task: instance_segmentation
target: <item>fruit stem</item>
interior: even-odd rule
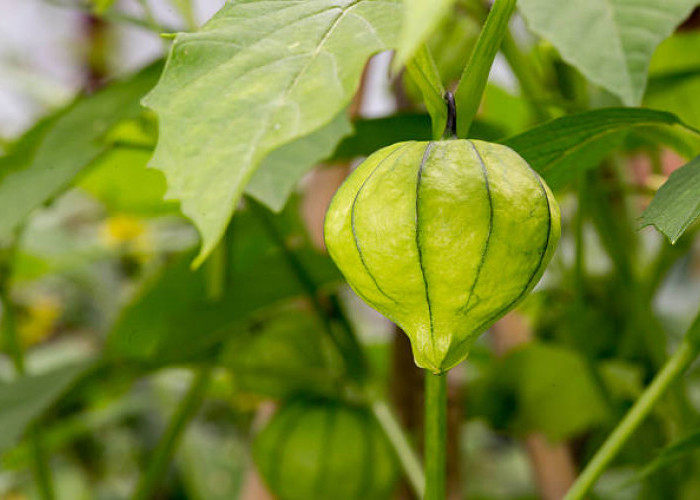
[[[448,139],[457,139],[457,128],[456,107],[454,95],[451,91],[446,91],[444,95],[444,99],[446,103],[447,107],[447,115],[446,126],[443,135],[443,140]]]
[[[447,401],[447,374],[434,374],[426,370],[425,381],[425,429],[424,450],[426,485],[425,500],[444,500],[446,496],[446,449],[447,429],[446,425]]]
[[[566,495],[563,500],[579,500],[585,497],[587,493],[594,485],[599,477],[649,413],[655,404],[678,377],[683,374],[697,357],[700,350],[700,314],[698,314],[681,344],[615,429],[595,454]]]

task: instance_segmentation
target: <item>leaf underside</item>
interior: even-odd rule
[[[296,140],[272,152],[263,160],[246,187],[246,193],[264,204],[275,212],[280,212],[287,202],[297,183],[304,175],[321,161],[330,157],[341,140],[352,133],[353,129],[346,112],[342,111],[331,123],[307,136]]]
[[[159,85],[143,101],[159,115],[160,138],[151,165],[165,172],[168,185],[167,197],[180,200],[183,213],[193,221],[201,233],[203,242],[195,264],[199,264],[212,250],[222,235],[248,182],[262,160],[275,149],[312,133],[328,123],[348,105],[359,82],[365,63],[370,55],[394,46],[401,17],[401,3],[388,0],[280,0],[272,2],[243,0],[228,3],[197,33],[177,35]]]
[[[641,221],[642,227],[652,225],[669,239],[674,244],[685,231],[700,215],[700,155],[687,164],[672,173],[670,177],[658,191],[649,206],[642,215]]]

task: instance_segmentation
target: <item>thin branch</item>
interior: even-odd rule
[[[3,256],[0,266],[0,301],[2,305],[2,337],[12,359],[17,376],[21,377],[26,374],[26,365],[23,351],[16,322],[16,308],[11,295],[11,275],[17,247],[23,228],[19,228],[15,233],[12,243]],[[33,472],[42,500],[53,500],[55,496],[50,470],[43,446],[42,434],[39,426],[34,423],[29,426],[28,434],[31,446],[33,465]]]
[[[649,413],[666,391],[688,368],[697,357],[700,352],[700,313],[688,331],[683,341],[677,350],[664,366],[602,446],[598,450],[567,494],[564,500],[581,500],[594,485],[597,480]]]
[[[140,482],[132,500],[148,500],[156,497],[155,493],[167,470],[184,432],[190,422],[199,411],[211,378],[212,369],[210,365],[204,365],[197,373],[187,393],[172,417],[164,434],[158,443],[149,461],[148,467]]]

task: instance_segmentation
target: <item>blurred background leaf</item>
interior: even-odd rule
[[[84,363],[75,365],[63,367],[43,374],[22,376],[13,381],[0,384],[0,426],[3,430],[0,434],[0,455],[16,443],[30,424],[37,421],[39,417],[89,369],[89,364]]]
[[[137,116],[141,111],[139,102],[141,97],[156,81],[162,68],[161,63],[155,63],[129,79],[115,83],[89,97],[79,99],[72,105],[28,132],[30,138],[20,142],[20,147],[4,159],[0,176],[0,212],[4,215],[0,219],[0,241],[9,238],[16,227],[34,210],[67,188],[79,173],[109,148],[101,141],[112,127],[121,121]]]

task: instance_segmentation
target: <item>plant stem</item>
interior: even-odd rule
[[[444,500],[446,495],[446,444],[447,434],[446,421],[447,399],[447,379],[446,374],[436,374],[426,371],[425,380],[425,430],[424,451],[426,486],[425,500]]]
[[[21,377],[26,374],[26,366],[20,338],[17,330],[15,312],[15,306],[10,294],[11,274],[11,267],[16,249],[16,243],[20,235],[20,229],[15,236],[13,244],[4,256],[4,262],[0,262],[0,301],[2,305],[2,339],[6,346],[12,359],[16,374]],[[31,449],[34,477],[39,490],[40,496],[43,500],[53,500],[55,496],[48,460],[44,452],[41,430],[35,422],[29,426],[28,433]]]
[[[193,32],[197,31],[198,27],[197,22],[195,18],[193,6],[191,0],[172,0],[171,4],[172,2],[181,14],[184,20],[189,31]]]
[[[532,66],[518,47],[516,42],[510,32],[507,32],[503,40],[501,50],[520,86],[522,95],[528,102],[534,114],[539,121],[546,121],[553,118],[552,114],[549,110],[543,103],[544,99],[538,77],[533,70]]]
[[[637,343],[640,339],[653,372],[660,371],[668,359],[667,350],[666,333],[653,312],[650,302],[651,297],[646,295],[643,282],[639,279],[631,263],[632,257],[637,253],[636,236],[627,224],[631,218],[623,204],[614,204],[609,195],[602,191],[599,184],[599,173],[587,185],[587,212],[596,228],[602,244],[615,266],[621,289],[621,297],[626,310],[630,312],[629,321],[631,331],[636,334],[632,341]],[[692,422],[692,410],[681,381],[669,390],[667,401],[674,417],[682,427]]]
[[[596,453],[567,494],[565,500],[581,500],[593,486],[598,478],[649,413],[655,404],[676,379],[687,369],[700,353],[700,315],[698,315],[676,352],[667,362],[651,383],[618,425],[602,446]]]
[[[341,322],[343,329],[343,338],[338,336],[330,321],[328,312],[319,299],[316,286],[312,278],[294,252],[290,249],[271,218],[267,209],[251,197],[247,199],[252,211],[268,234],[281,250],[288,263],[290,269],[297,279],[307,296],[326,333],[338,349],[345,363],[350,378],[357,382],[362,382],[366,375],[366,363],[362,352],[347,321]],[[336,301],[332,301],[336,314],[343,315]]]
[[[47,500],[51,500],[55,497],[53,487],[53,483],[48,460],[46,456],[42,434],[36,423],[29,428],[29,436],[34,465],[34,474],[40,493],[41,498]]]
[[[520,86],[522,97],[527,100],[535,117],[540,121],[546,121],[554,117],[547,107],[543,105],[544,97],[543,93],[544,91],[541,81],[533,65],[519,48],[515,40],[509,30],[505,34],[500,49],[518,82]],[[482,21],[486,18],[488,11],[482,0],[470,0],[468,7],[473,15]]]
[[[11,299],[8,287],[8,280],[4,278],[0,284],[0,301],[2,304],[2,339],[11,358],[15,369],[16,374],[20,376],[25,374],[25,363],[19,336],[17,332],[14,305]]]
[[[170,45],[169,39],[160,35],[167,32],[158,21],[147,0],[137,0],[143,10],[145,23],[150,30],[159,36],[161,43],[166,54],[168,52]]]
[[[403,430],[385,401],[374,396],[367,387],[367,363],[364,354],[350,323],[335,296],[330,296],[330,303],[341,327],[337,331],[333,329],[328,313],[319,300],[315,283],[303,265],[284,240],[266,209],[253,199],[248,198],[251,209],[258,218],[272,240],[277,244],[287,260],[290,268],[303,288],[326,333],[337,348],[346,363],[349,377],[360,384],[375,418],[390,442],[409,482],[418,498],[423,498],[425,485],[425,480],[419,460]]]
[[[496,0],[488,16],[468,62],[462,75],[455,93],[458,108],[457,129],[460,137],[467,137],[471,125],[477,112],[488,78],[493,61],[500,47],[507,32],[510,18],[515,8],[516,0]]]
[[[146,471],[142,476],[133,498],[135,500],[145,500],[153,498],[161,481],[166,473],[179,444],[182,435],[190,422],[200,409],[210,381],[212,372],[212,365],[204,364],[197,372],[186,394],[174,412],[163,435],[153,451]],[[212,302],[219,301],[223,296],[228,283],[228,251],[227,238],[223,238],[216,247],[205,263],[205,287],[208,300]]]
[[[97,14],[94,11],[89,5],[75,4],[67,4],[58,0],[43,0],[48,4],[60,8],[75,10],[89,14],[96,14],[100,18],[111,23],[124,24],[128,24],[134,27],[142,29],[150,32],[154,32],[150,23],[143,19],[121,13],[108,11]],[[160,28],[156,34],[164,34],[166,33],[174,35],[177,31],[175,27],[165,27],[159,24]]]
[[[149,462],[146,472],[143,476],[133,497],[134,500],[147,500],[155,498],[155,494],[160,482],[165,474],[178,445],[184,430],[198,411],[205,395],[211,376],[211,366],[206,365],[198,371],[187,393],[173,415],[164,434],[158,443]]]
[[[378,399],[371,402],[371,409],[377,421],[383,430],[393,448],[411,486],[415,494],[419,498],[423,498],[425,494],[425,476],[419,459],[410,445],[408,438],[387,403],[382,400]]]

